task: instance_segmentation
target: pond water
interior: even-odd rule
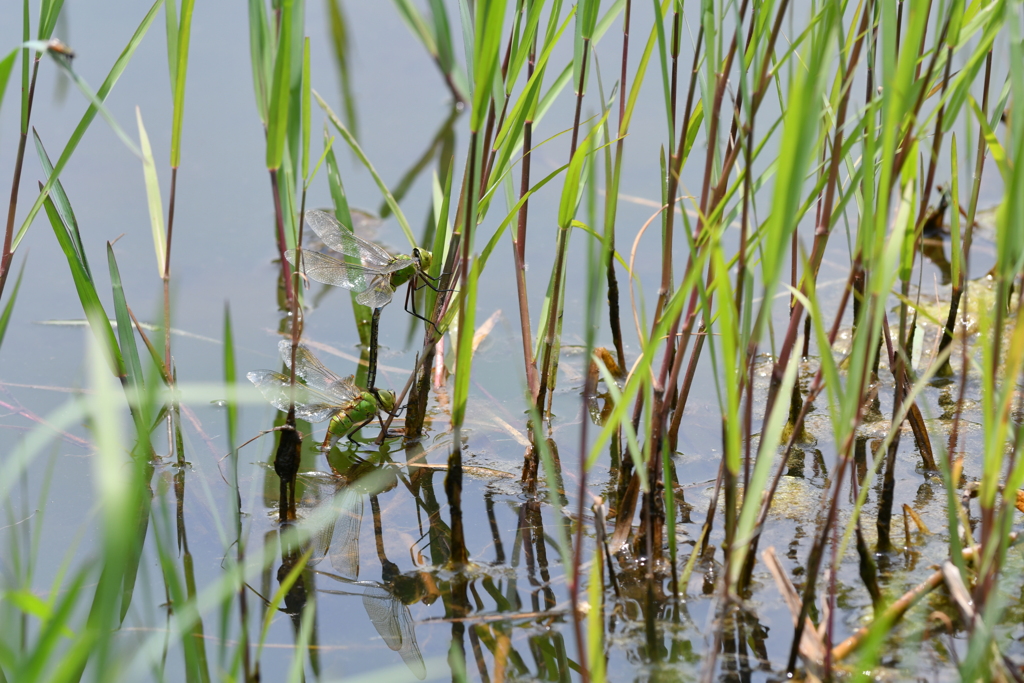
[[[407,447],[337,446],[325,456],[311,445],[324,434],[321,424],[305,447],[297,492],[299,517],[321,528],[309,544],[291,548],[278,523],[279,481],[271,465],[277,437],[267,436],[241,449],[239,460],[244,538],[250,559],[267,552],[276,560],[249,580],[250,629],[258,630],[266,604],[291,566],[311,547],[308,570],[272,620],[260,662],[263,680],[284,680],[292,664],[303,605],[317,605],[306,675],[311,679],[450,680],[449,651],[454,639],[466,651],[469,679],[574,680],[576,651],[566,577],[554,538],[556,523],[576,509],[580,422],[591,418],[582,405],[582,238],[575,239],[564,323],[565,333],[552,432],[562,466],[565,497],[529,497],[521,484],[528,416],[512,267],[507,236],[488,265],[478,300],[478,321],[497,316],[474,361],[462,499],[471,567],[463,577],[444,569],[451,533],[444,467],[451,444],[445,388],[433,394],[426,438]],[[230,306],[239,376],[259,368],[281,368],[276,349],[281,326],[271,190],[264,162],[264,132],[255,110],[245,9],[241,3],[197,3],[193,29],[172,261],[173,351],[180,384],[221,381],[224,306]],[[784,676],[793,623],[768,570],[759,565],[746,611],[713,640],[715,558],[698,562],[682,603],[663,600],[653,647],[646,627],[643,573],[625,566],[619,608],[606,614],[609,680],[694,680],[715,647],[714,679],[773,680]],[[392,189],[449,125],[456,141],[455,159],[464,158],[467,116],[454,110],[442,78],[391,4],[350,2],[343,5],[353,39],[351,73],[359,143]],[[37,218],[14,260],[28,259],[22,288],[0,355],[0,451],[7,452],[90,381],[85,356],[89,337],[71,275],[45,217]],[[100,120],[95,122],[62,176],[92,262],[103,264],[105,242],[114,241],[128,303],[141,320],[160,324],[163,295],[154,257],[141,164]],[[94,555],[99,545],[93,435],[86,424],[63,430],[29,469],[13,500],[5,534],[38,533],[39,551],[31,586],[45,593],[69,558],[76,564]],[[222,537],[233,495],[223,476],[228,448],[222,407],[186,401],[183,525],[199,591],[220,579],[229,553]],[[791,459],[761,549],[773,546],[798,588],[835,452],[823,401],[808,420],[809,439]],[[707,358],[703,359],[684,421],[675,465],[681,491],[680,564],[688,559],[711,499],[721,446],[719,411]],[[923,471],[911,438],[904,438],[899,456],[896,501],[910,504],[935,534],[912,533],[910,546],[879,558],[886,593],[895,597],[925,578],[947,553],[945,499],[937,475]],[[108,101],[110,111],[133,137],[136,106],[146,123],[167,199],[171,104],[161,18],[156,21]],[[618,224],[620,251],[628,254],[633,237],[658,206],[658,151],[665,137],[664,110],[656,80],[649,77],[627,147]],[[76,50],[75,69],[96,87],[146,11],[140,4],[124,0],[87,7],[68,2],[55,34]],[[323,361],[341,376],[354,372],[361,352],[347,292],[314,285],[304,335]],[[41,67],[32,122],[53,158],[87,106],[79,93],[48,63]],[[129,654],[166,628],[166,596],[155,550],[147,549],[120,642]],[[423,326],[392,304],[382,315],[379,386],[400,389],[413,365]],[[530,202],[532,232],[527,254],[533,311],[539,310],[552,258],[559,190],[553,186]],[[343,109],[324,3],[312,2],[307,13],[315,87],[337,112]],[[956,668],[935,639],[923,647],[894,648],[882,661],[896,677],[911,671],[930,680],[956,679]],[[868,621],[872,604],[852,561],[841,564],[836,643]],[[382,197],[362,165],[338,144],[339,161],[351,204],[380,214]],[[412,181],[400,202],[416,231],[430,219],[434,159]],[[638,283],[651,311],[658,286],[659,242],[653,230],[636,251]],[[0,170],[14,168],[17,122],[16,73],[0,113]],[[844,239],[833,239],[820,289],[826,303],[837,300],[850,262]],[[239,434],[245,440],[280,422],[282,415],[263,402],[243,404]],[[239,638],[238,619],[224,618],[213,604],[203,615],[208,651]],[[533,153],[537,178],[566,162],[568,136],[560,136]],[[572,119],[572,92],[564,92],[534,138],[547,140]],[[173,516],[175,463],[169,457],[157,465],[154,488]],[[614,500],[616,482],[606,455],[589,475],[588,490]],[[30,146],[19,204],[19,221],[33,201],[41,171]],[[929,388],[923,402],[938,435],[951,386]],[[923,295],[948,298],[938,255],[925,269]],[[617,66],[618,31],[612,28],[600,53],[606,89]],[[649,5],[639,2],[634,15],[636,60],[650,25]],[[376,240],[405,252],[404,238],[393,218],[380,225]],[[145,670],[154,679],[183,680],[181,652],[172,648],[161,675]],[[981,451],[976,412],[966,414],[964,452]],[[985,272],[994,248],[982,236],[975,245],[974,275]],[[892,376],[882,372],[879,414],[891,414]],[[906,644],[919,636],[924,617],[919,615],[893,636]],[[18,21],[0,22],[0,45],[20,42]],[[309,207],[331,204],[323,177],[310,189]],[[628,316],[624,322],[628,359],[638,354],[637,335]],[[755,395],[762,405],[770,365],[764,360]],[[863,440],[881,438],[887,424],[868,424]],[[982,193],[982,206],[994,204],[1002,190],[992,185]],[[818,366],[811,358],[799,378],[806,386]],[[593,557],[593,519],[587,518],[587,557]],[[775,307],[777,326],[787,320],[785,297]],[[682,186],[696,192],[700,177],[685,177]],[[597,343],[612,347],[605,321]],[[685,263],[685,245],[677,241],[677,263]],[[99,291],[112,311],[105,278]],[[892,534],[903,539],[902,515]],[[717,528],[709,543],[723,543]]]

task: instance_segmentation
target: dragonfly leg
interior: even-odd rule
[[[357,432],[363,427],[370,423],[374,418],[372,415],[370,418],[356,425],[351,429],[347,435],[348,440],[354,444],[358,444],[353,435]]]
[[[415,298],[415,293],[422,286],[429,286],[436,292],[441,293],[435,286],[431,286],[429,282],[424,281],[420,287],[416,287],[411,280],[406,293],[405,307],[404,310],[411,315],[431,325],[439,337],[442,333],[434,321],[420,314],[416,311]]]
[[[377,416],[381,430],[384,435],[384,438],[396,437],[401,435],[401,434],[388,431],[385,426],[382,418],[379,412]],[[391,413],[392,416],[396,415],[406,407],[404,406],[400,408],[397,408],[394,413]]]

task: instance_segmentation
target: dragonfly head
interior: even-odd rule
[[[390,413],[394,410],[396,402],[396,397],[393,391],[386,390],[375,390],[378,405],[383,411]]]
[[[432,253],[424,249],[414,248],[412,254],[414,259],[418,262],[419,266],[422,271],[429,271],[432,261]]]

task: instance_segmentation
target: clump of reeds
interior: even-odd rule
[[[334,146],[342,141],[372,177],[412,247],[432,251],[425,288],[409,285],[426,318],[416,366],[400,395],[410,473],[426,453],[417,440],[427,428],[433,389],[449,385],[443,513],[427,477],[412,473],[404,483],[429,515],[430,563],[444,579],[439,592],[427,570],[402,574],[385,554],[377,496],[386,486],[364,483],[379,462],[333,466],[333,484],[368,487],[384,578],[376,597],[401,629],[398,651],[414,675],[426,672],[405,603],[393,600],[401,584],[427,605],[440,594],[453,632],[447,665],[460,681],[471,661],[486,679],[489,650],[495,672],[530,673],[504,631],[465,626],[476,609],[474,551],[467,541],[463,478],[475,352],[488,324],[478,325],[480,283],[492,258],[511,258],[524,376],[522,492],[515,547],[525,549],[538,614],[563,616],[573,633],[572,668],[583,681],[608,679],[609,631],[619,618],[642,622],[640,657],[653,669],[682,659],[662,641],[692,598],[694,572],[704,574],[713,617],[701,655],[704,678],[713,678],[729,640],[759,631],[749,601],[759,580],[772,576],[794,621],[787,655],[756,653],[777,671],[831,677],[855,660],[857,673],[873,670],[908,609],[941,588],[965,641],[955,663],[963,679],[1018,677],[1020,664],[1003,652],[1006,576],[1024,473],[1017,384],[1024,371],[1024,308],[1018,306],[1024,249],[1024,56],[1016,5],[998,2],[749,2],[656,2],[648,24],[637,27],[634,3],[480,0],[461,13],[465,68],[459,65],[445,4],[431,1],[429,18],[407,2],[395,3],[441,73],[454,109],[412,175],[437,158],[433,210],[426,234],[417,240],[400,204],[407,182],[390,189],[358,142],[350,92],[345,123],[314,89],[303,1],[250,1],[249,22],[256,109],[263,126],[280,278],[282,329],[295,349],[303,335],[304,295],[300,258],[307,191],[324,169],[336,218],[354,224]],[[66,258],[95,343],[89,358],[94,399],[73,402],[50,421],[60,428],[88,417],[94,439],[102,546],[98,561],[68,570],[44,601],[32,592],[33,543],[10,535],[16,570],[4,587],[0,680],[78,680],[89,667],[104,681],[164,668],[159,637],[141,638],[135,653],[116,643],[149,542],[172,610],[164,636],[181,649],[186,680],[258,679],[270,622],[279,608],[295,623],[294,675],[319,667],[313,580],[319,529],[297,519],[297,476],[309,442],[293,410],[278,420],[275,471],[280,480],[279,537],[258,558],[249,557],[238,471],[236,373],[230,315],[225,313],[224,387],[230,499],[220,536],[225,557],[220,581],[199,588],[184,523],[187,462],[181,424],[182,397],[171,349],[171,250],[193,1],[165,1],[173,104],[170,194],[165,222],[157,172],[140,111],[137,149],[107,113],[102,103],[156,17],[157,1],[96,93],[74,75],[71,49],[51,37],[61,2],[42,1],[35,39],[0,61],[0,96],[20,55],[22,118],[0,269],[1,296],[20,240],[42,208]],[[112,246],[107,251],[116,329],[106,311],[60,173],[97,112],[103,115],[142,159],[163,299],[161,335],[152,342],[128,306]],[[14,231],[37,72],[46,55],[78,82],[91,105],[55,164],[37,134],[33,141],[44,172],[38,199]],[[892,593],[897,583],[878,560],[913,549],[912,529],[932,533],[897,487],[897,464],[912,451],[921,472],[940,479],[947,518],[945,563],[914,590]],[[792,458],[806,446],[812,413],[828,423],[826,475],[805,525],[810,541],[788,567],[763,540],[781,513],[779,493]],[[627,225],[620,216],[622,174],[641,91],[659,87],[665,136],[650,192],[658,206],[645,225]],[[718,471],[706,508],[681,499],[690,481],[680,449],[694,393],[717,403]],[[968,334],[972,246],[983,179],[997,172],[1006,191],[996,216],[991,307],[976,314],[977,335]],[[564,338],[582,338],[581,421],[571,437],[555,436],[553,414]],[[949,302],[937,318],[921,302],[924,251],[935,238],[949,244]],[[841,640],[839,574],[853,564],[871,606],[871,624]],[[661,239],[653,310],[625,302],[641,282],[629,244]],[[35,431],[11,452],[1,501],[46,441]],[[964,452],[963,408],[971,382],[979,386],[980,453]],[[558,606],[546,556],[543,512],[555,517],[551,534],[564,574],[569,605]],[[371,331],[382,313],[352,301],[371,379],[377,369]],[[558,636],[535,644],[537,661],[569,677],[568,650]],[[530,161],[540,142],[563,146],[563,165],[539,179]],[[941,377],[957,387],[940,432],[927,396]],[[346,84],[346,24],[339,4],[331,2],[332,38]],[[550,269],[536,282],[526,278],[527,243],[551,250]],[[174,460],[173,502],[151,492],[160,457]],[[565,330],[567,290],[579,286],[582,330]],[[529,201],[551,183],[558,211],[539,217]],[[544,119],[557,97],[572,98],[572,120]],[[499,566],[506,561],[491,499],[486,502]],[[467,124],[462,160],[453,160],[455,122]],[[928,316],[936,335],[933,354],[919,354]],[[0,342],[18,292],[19,275],[0,318]],[[843,283],[838,294],[822,292],[824,268]],[[322,152],[312,148],[314,117],[324,120]],[[133,436],[120,435],[118,413],[128,405]],[[866,423],[888,419],[883,437],[868,439]],[[263,602],[258,626],[248,608],[254,594]],[[697,524],[697,536],[680,545],[680,528]],[[594,481],[597,462],[608,462],[609,479]],[[598,66],[615,59],[614,86]],[[843,357],[833,351],[841,332],[849,337]],[[391,415],[376,442],[388,441]],[[277,588],[268,578],[280,558]],[[903,510],[903,537],[892,528]],[[262,573],[262,592],[247,582]]]

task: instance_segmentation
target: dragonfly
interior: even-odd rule
[[[297,477],[303,485],[303,494],[296,503],[296,510],[300,525],[309,530],[312,552],[307,562],[307,567],[314,568],[325,558],[329,558],[332,568],[341,576],[355,580],[359,574],[359,540],[361,523],[363,518],[365,493],[345,477],[338,474],[318,471],[298,473]]]
[[[325,245],[343,255],[359,259],[360,263],[351,263],[317,251],[301,249],[300,271],[312,279],[325,284],[342,287],[357,293],[356,302],[371,308],[381,308],[390,303],[396,288],[407,282],[416,275],[423,275],[430,265],[432,257],[428,251],[414,248],[412,255],[400,255],[394,256],[378,245],[360,237],[345,227],[333,216],[321,210],[307,210],[304,219]],[[293,261],[297,250],[289,250],[284,254],[289,261]]]
[[[374,531],[378,557],[382,566],[382,581],[360,580],[315,569],[317,574],[351,586],[354,590],[341,590],[320,588],[318,592],[336,595],[361,595],[364,609],[377,632],[391,650],[397,651],[412,673],[421,680],[425,678],[427,671],[416,639],[415,626],[409,606],[416,603],[431,604],[441,595],[430,574],[424,571],[402,573],[399,567],[388,559],[384,552],[383,531],[380,515],[380,508],[376,494],[369,494],[374,521]],[[357,587],[362,589],[361,593],[354,591]]]
[[[293,386],[287,375],[271,370],[250,371],[247,376],[269,402],[281,411],[287,411],[294,402],[296,417],[315,423],[330,419],[322,446],[326,451],[333,436],[352,439],[352,434],[378,416],[378,410],[393,412],[396,400],[394,392],[383,390],[363,390],[354,383],[352,377],[341,378],[330,370],[302,343],[295,350],[295,375],[305,383],[296,382]],[[286,365],[291,368],[291,342],[282,339],[278,346],[280,354]]]
[[[315,281],[348,289],[356,293],[356,302],[374,310],[371,328],[370,353],[367,387],[372,390],[375,384],[377,348],[380,310],[391,301],[396,288],[416,277],[433,288],[426,273],[433,257],[427,250],[414,249],[411,255],[392,255],[378,245],[360,237],[344,226],[333,216],[323,211],[314,209],[305,211],[305,220],[324,244],[336,252],[359,259],[360,263],[351,263],[317,251],[301,249],[300,271]],[[431,322],[409,307],[410,299],[407,293],[406,310],[416,317]],[[287,250],[284,256],[294,263],[297,250]]]

